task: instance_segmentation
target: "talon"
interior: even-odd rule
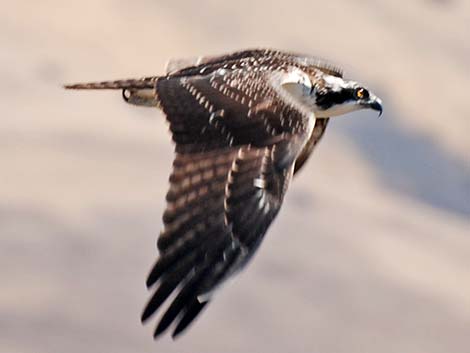
[[[129,89],[123,89],[122,92],[122,96],[124,100],[124,101],[129,102],[130,99],[132,95],[132,91]]]

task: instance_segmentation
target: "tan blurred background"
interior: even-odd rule
[[[462,0],[433,1],[351,0],[326,1],[298,0],[264,2],[249,0],[235,1],[127,0],[37,1],[18,0],[2,3],[0,15],[0,353],[182,352],[320,352],[324,353],[405,352],[470,352],[470,40],[470,2]],[[385,113],[381,119],[369,111],[333,120],[316,153],[292,186],[282,210],[254,261],[243,274],[224,288],[188,333],[175,343],[167,337],[155,343],[151,336],[154,323],[143,328],[138,318],[148,295],[143,282],[156,256],[155,241],[161,225],[160,219],[173,152],[163,115],[157,111],[125,105],[118,92],[65,92],[60,85],[66,82],[122,78],[162,73],[167,58],[221,53],[259,45],[309,53],[331,59],[345,68],[346,76],[365,83],[385,100]]]

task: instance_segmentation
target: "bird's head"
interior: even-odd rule
[[[312,89],[311,94],[314,101],[314,115],[319,118],[336,116],[362,109],[372,109],[378,111],[380,116],[382,113],[382,100],[375,95],[362,85],[352,80],[345,80],[339,77],[328,75],[324,75]]]

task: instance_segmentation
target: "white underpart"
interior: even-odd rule
[[[283,88],[287,90],[291,93],[298,95],[302,94],[306,90],[310,90],[312,86],[312,83],[308,75],[303,71],[297,68],[293,68],[293,69],[283,75],[280,82]]]
[[[309,76],[303,71],[297,68],[292,68],[290,71],[281,73],[278,72],[272,75],[271,82],[272,85],[279,95],[286,103],[290,104],[307,116],[313,118],[312,125],[312,129],[315,122],[315,117],[313,113],[315,109],[315,102],[311,93],[313,84]]]
[[[311,95],[313,84],[308,74],[297,68],[293,68],[286,73],[275,73],[271,79],[271,83],[279,95],[280,97],[300,111],[302,111],[308,118],[308,122],[306,134],[308,138],[304,141],[307,141],[313,131],[315,123],[315,113],[316,107],[314,99],[312,93]]]
[[[138,106],[157,107],[159,106],[159,102],[154,89],[145,89],[131,90],[127,89],[123,91],[126,98],[126,102]]]
[[[354,101],[350,101],[339,105],[334,105],[328,109],[324,110],[319,110],[315,113],[317,117],[321,118],[334,117],[342,115],[358,110],[362,109],[362,106],[358,104]]]
[[[303,110],[308,116],[313,110],[314,102],[310,93],[312,89],[312,83],[309,76],[303,71],[297,68],[293,68],[286,73],[278,73],[273,75],[271,82],[279,95],[289,103],[293,105],[298,109]]]

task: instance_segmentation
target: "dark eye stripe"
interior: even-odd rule
[[[336,91],[330,91],[326,93],[318,95],[316,101],[317,106],[318,106],[324,110],[329,108],[334,105],[337,105],[345,103],[347,101],[355,99],[356,89],[344,89],[338,92]]]

